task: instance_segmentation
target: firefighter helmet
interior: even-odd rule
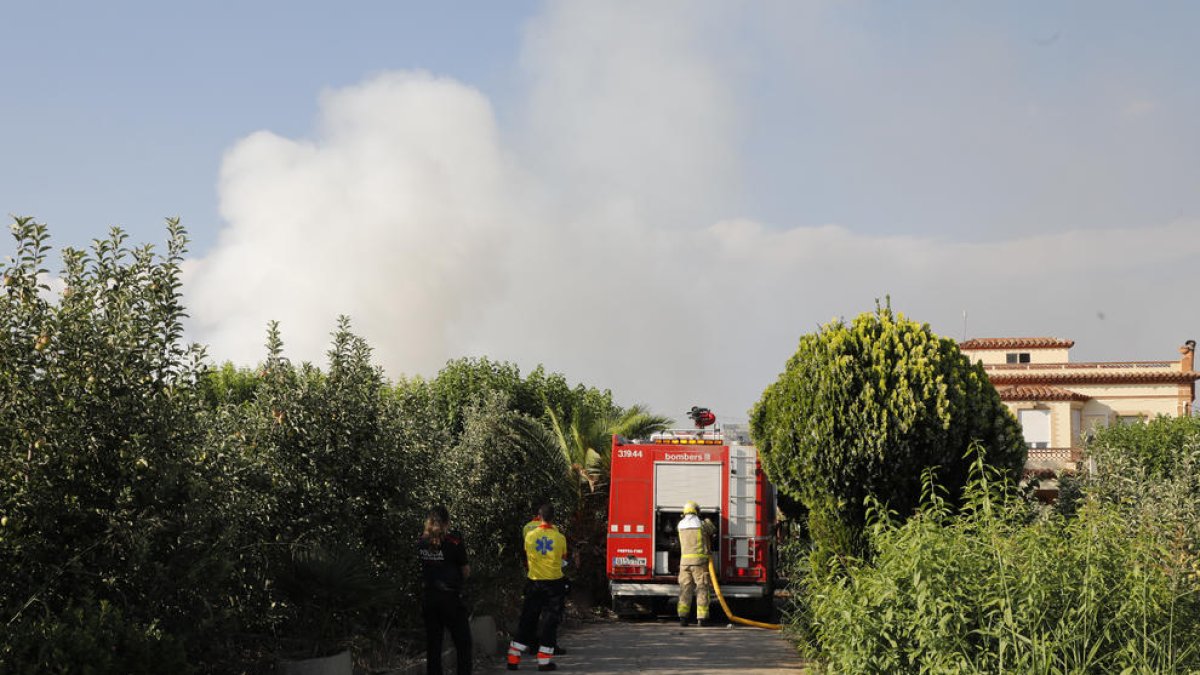
[[[684,506],[683,510],[683,514],[698,514],[699,510],[699,506],[696,502],[692,501],[688,501]]]

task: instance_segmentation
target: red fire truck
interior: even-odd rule
[[[676,528],[686,501],[698,502],[702,518],[709,518],[718,529],[712,557],[724,597],[735,606],[735,614],[769,615],[773,605],[775,563],[773,531],[775,515],[775,491],[766,478],[744,428],[727,425],[723,428],[674,430],[656,433],[648,441],[613,438],[607,545],[607,569],[614,611],[621,616],[670,610],[679,594],[677,579],[680,552]]]

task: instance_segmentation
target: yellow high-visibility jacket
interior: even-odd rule
[[[525,548],[528,565],[528,578],[532,580],[554,580],[563,578],[563,561],[566,555],[567,544],[565,537],[557,528],[550,524],[542,523],[525,536]]]

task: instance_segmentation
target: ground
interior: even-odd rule
[[[694,627],[681,628],[675,621],[631,621],[583,624],[563,631],[560,641],[568,650],[568,654],[556,659],[560,672],[596,674],[641,673],[685,673],[689,675],[779,675],[804,672],[804,663],[779,632],[740,626]],[[502,657],[498,657],[480,672],[506,672]],[[528,654],[522,661],[521,672],[536,672],[536,660]]]

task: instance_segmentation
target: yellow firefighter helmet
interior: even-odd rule
[[[683,514],[698,514],[699,510],[699,506],[696,502],[692,501],[688,501],[684,506],[683,510]]]

